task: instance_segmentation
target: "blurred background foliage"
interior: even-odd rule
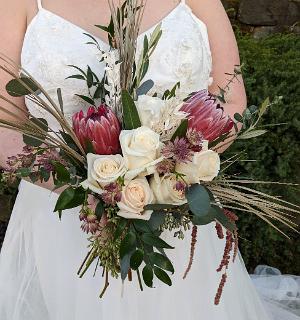
[[[234,152],[244,150],[248,155],[246,159],[255,159],[255,162],[239,162],[231,169],[243,175],[259,180],[292,182],[300,184],[300,148],[299,144],[300,128],[300,89],[300,37],[294,34],[277,34],[256,40],[253,36],[236,31],[241,57],[244,67],[244,75],[249,105],[258,105],[267,97],[273,99],[277,96],[283,96],[281,102],[276,105],[265,115],[263,120],[265,125],[287,123],[280,126],[270,127],[269,133],[250,142],[238,142],[226,152],[227,157]],[[289,233],[292,240],[288,240],[282,236],[255,217],[247,214],[240,214],[239,228],[240,232],[240,248],[247,267],[250,272],[259,264],[265,264],[279,268],[284,273],[300,274],[300,237],[295,233]],[[16,193],[16,186],[6,186],[0,183],[0,247]],[[263,191],[282,197],[289,201],[300,204],[300,195],[299,188],[274,185],[255,186]]]
[[[258,105],[267,97],[273,99],[277,96],[283,96],[282,100],[271,108],[268,113],[264,116],[263,125],[286,123],[279,126],[270,127],[267,135],[245,142],[237,142],[226,151],[227,156],[234,152],[244,150],[247,155],[245,159],[257,161],[241,162],[232,167],[232,172],[238,172],[242,175],[258,180],[300,183],[300,89],[300,37],[293,34],[277,34],[258,40],[249,35],[236,32],[240,50],[241,60],[244,66],[244,76],[248,99],[248,105]],[[292,240],[288,240],[254,216],[246,214],[240,214],[239,228],[240,232],[240,246],[246,266],[251,273],[258,264],[267,264],[278,268],[284,273],[300,274],[300,238],[298,234],[288,232]],[[279,196],[300,206],[300,192],[299,187],[291,187],[276,185],[255,185],[257,189],[273,195]]]

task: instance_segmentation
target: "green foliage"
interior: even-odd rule
[[[227,155],[240,150],[245,150],[249,159],[257,161],[253,162],[241,162],[233,167],[232,170],[241,174],[258,180],[300,183],[300,143],[299,139],[300,133],[300,50],[300,37],[290,34],[280,34],[257,41],[249,36],[238,36],[241,60],[245,66],[244,76],[248,99],[248,105],[259,105],[267,96],[272,100],[276,97],[280,96],[284,97],[263,116],[263,125],[286,123],[282,125],[273,127],[265,127],[270,131],[262,137],[254,138],[251,142],[237,141],[235,145],[227,151]],[[287,240],[258,219],[259,218],[245,214],[240,215],[239,227],[241,237],[240,246],[246,265],[251,272],[256,265],[264,263],[276,267],[287,273],[299,273],[300,259],[300,236],[289,233],[293,240]],[[299,187],[291,187],[275,185],[260,185],[254,187],[271,194],[280,196],[289,201],[299,204]]]

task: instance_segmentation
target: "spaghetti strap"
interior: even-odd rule
[[[38,10],[41,10],[42,8],[42,0],[37,0]]]

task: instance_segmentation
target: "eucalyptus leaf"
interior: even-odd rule
[[[195,216],[202,217],[206,216],[209,212],[211,207],[210,197],[205,187],[199,184],[194,184],[188,188],[186,192],[186,195],[188,202],[189,207],[192,212]]]
[[[154,84],[153,80],[150,80],[150,79],[142,83],[138,89],[137,88],[137,92],[136,90],[138,96],[145,95],[153,88]]]

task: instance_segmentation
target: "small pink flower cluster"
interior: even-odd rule
[[[89,233],[94,234],[98,231],[99,227],[99,222],[97,216],[94,214],[88,214],[84,212],[81,212],[80,217],[80,221],[83,221],[81,228],[84,232],[88,234]]]
[[[119,183],[114,182],[109,184],[104,187],[105,192],[101,195],[102,200],[108,205],[114,206],[118,203],[116,202],[120,202],[122,197],[122,188]]]

